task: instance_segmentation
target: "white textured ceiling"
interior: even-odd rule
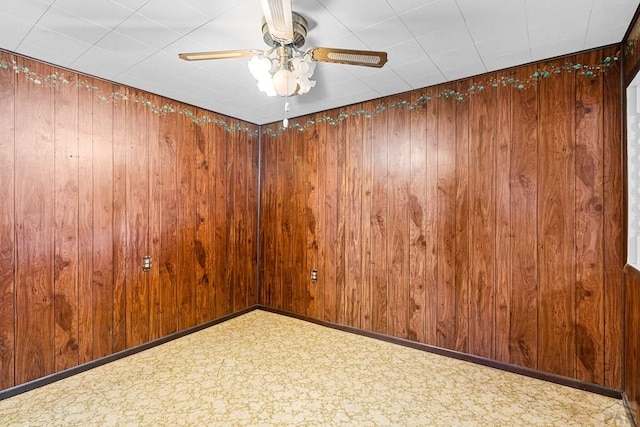
[[[291,116],[297,116],[385,96],[499,69],[601,46],[621,41],[640,0],[293,0],[293,9],[307,18],[310,29],[304,49],[313,46],[388,51],[389,62],[381,69],[336,64],[318,63],[314,77],[318,84],[307,94],[291,98]],[[99,77],[138,88],[257,124],[271,123],[283,118],[283,98],[269,97],[259,91],[247,67],[247,58],[190,62],[177,59],[180,52],[240,49],[265,49],[260,28],[261,14],[260,0],[0,0],[0,48]]]

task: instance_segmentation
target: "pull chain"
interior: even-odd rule
[[[283,126],[285,129],[288,128],[289,125],[288,114],[287,114],[289,110],[289,102],[287,101],[287,97],[285,97],[284,112]]]

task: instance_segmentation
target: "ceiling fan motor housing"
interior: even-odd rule
[[[262,19],[262,25],[263,39],[265,44],[271,47],[277,47],[283,45],[292,45],[296,48],[300,48],[304,45],[308,30],[308,25],[306,19],[301,15],[295,12],[292,12],[293,18],[293,40],[274,40],[274,39],[269,30],[268,26],[264,17]]]

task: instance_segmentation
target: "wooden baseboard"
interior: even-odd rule
[[[123,351],[44,377],[10,388],[0,391],[0,400],[8,398],[63,379],[105,364],[137,353],[229,320],[257,309],[290,317],[327,327],[376,339],[432,353],[502,370],[602,395],[623,400],[631,419],[635,421],[628,401],[622,391],[557,375],[505,363],[485,358],[399,338],[324,321],[260,305],[255,305],[241,311],[211,321]]]
[[[633,410],[630,402],[626,393],[622,393],[622,399],[629,418],[635,427],[638,427],[638,421],[640,421],[636,418],[636,414]]]
[[[0,401],[8,398],[69,377],[116,360],[132,355],[193,333],[226,321],[255,310],[259,307],[255,305],[248,308],[232,314],[174,333],[147,343],[124,350],[92,361],[87,363],[58,372],[41,378],[0,391]]]
[[[622,399],[623,395],[622,391],[613,389],[596,384],[584,382],[571,378],[514,365],[456,351],[395,337],[320,320],[260,305],[258,308],[262,310],[306,321],[331,328],[364,336],[428,352],[440,355],[470,362],[485,366],[542,380],[618,399]]]

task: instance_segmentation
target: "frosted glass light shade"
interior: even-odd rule
[[[262,52],[253,56],[248,62],[248,66],[253,76],[257,81],[258,89],[270,96],[290,96],[302,94],[309,92],[310,88],[315,87],[315,81],[310,80],[315,68],[315,63],[309,55],[289,57],[286,67],[280,70],[277,69],[279,63],[282,62],[283,58],[271,59]]]
[[[273,79],[273,85],[278,95],[283,96],[290,96],[294,94],[297,87],[297,83],[296,78],[292,72],[286,69],[284,70],[279,70],[274,74]]]
[[[311,80],[306,77],[298,77],[298,80],[297,80],[299,88],[298,89],[298,94],[303,94],[308,93],[311,88],[315,86],[316,82],[313,80]]]
[[[271,77],[269,72],[272,66],[272,63],[270,59],[264,56],[260,56],[256,55],[250,59],[248,64],[250,71],[254,77],[258,80],[266,79]]]
[[[258,81],[257,86],[259,90],[267,94],[267,96],[276,96],[278,95],[274,87],[273,82],[270,78],[259,80]]]

